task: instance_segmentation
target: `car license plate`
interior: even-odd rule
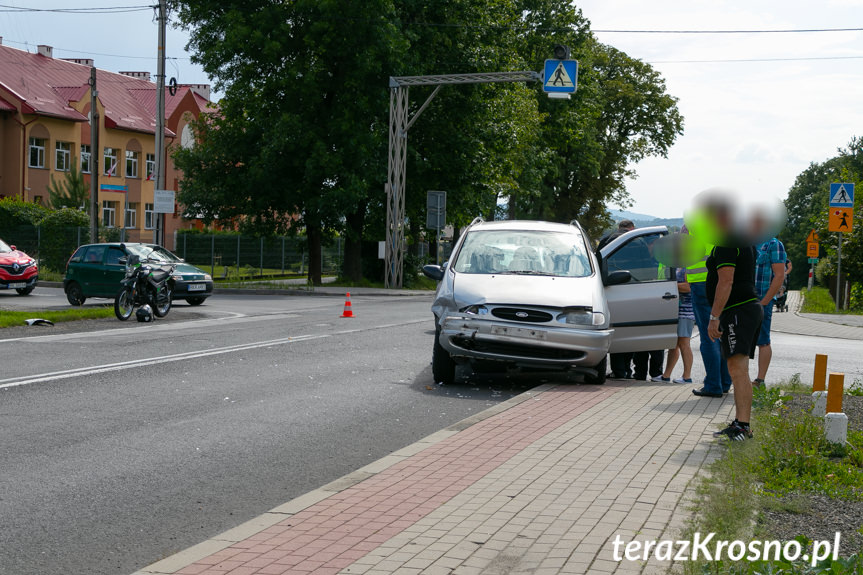
[[[188,291],[205,291],[206,289],[206,284],[189,284],[188,287]]]
[[[491,328],[491,333],[495,335],[500,335],[545,341],[547,339],[547,335],[544,331],[526,328],[493,325]]]
[[[11,283],[7,285],[9,285],[9,289],[22,289],[27,287],[27,283]]]

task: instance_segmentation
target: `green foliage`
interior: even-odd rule
[[[24,326],[26,319],[37,318],[46,319],[55,323],[60,322],[113,317],[114,313],[112,307],[89,307],[83,308],[64,310],[14,311],[4,311],[0,316],[0,328],[4,328],[16,326]],[[33,329],[43,329],[38,327]]]
[[[819,233],[821,251],[817,274],[820,283],[827,285],[828,276],[835,276],[837,238],[838,234],[827,231],[828,215],[829,187],[831,183],[840,182],[856,183],[858,189],[863,178],[863,138],[853,137],[846,148],[838,150],[838,155],[821,163],[814,162],[796,178],[785,202],[788,213],[788,223],[779,236],[794,264],[790,281],[793,290],[807,285],[808,270],[805,239],[812,229]],[[863,283],[863,228],[860,224],[861,202],[855,193],[855,216],[858,221],[851,233],[843,233],[842,275],[853,283]]]
[[[778,494],[797,492],[821,493],[834,498],[853,500],[863,500],[863,473],[855,462],[861,460],[861,455],[850,455],[863,449],[863,433],[850,430],[848,436],[849,445],[838,448],[826,440],[822,420],[813,416],[790,410],[784,406],[777,411],[760,418],[759,432],[762,455],[759,461],[759,480],[763,482],[765,489]]]
[[[87,228],[89,224],[89,218],[86,213],[70,208],[65,208],[50,213],[41,221],[42,237],[40,255],[40,261],[41,265],[57,272],[62,272],[65,268],[66,263],[77,245],[77,227]]]
[[[195,124],[199,145],[176,151],[175,162],[184,172],[180,201],[206,221],[235,220],[246,233],[283,233],[305,225],[312,252],[331,231],[341,232],[349,243],[384,238],[389,108],[388,76],[538,70],[556,42],[568,44],[582,63],[578,91],[571,103],[550,102],[536,84],[444,86],[414,124],[408,141],[406,211],[410,238],[417,242],[424,232],[426,189],[448,191],[447,218],[458,230],[478,215],[493,217],[500,199],[510,198],[510,216],[546,218],[567,221],[578,215],[592,231],[607,223],[606,202],[625,203],[624,179],[632,175],[630,164],[652,155],[664,155],[683,127],[674,99],[666,95],[663,79],[650,67],[592,39],[587,21],[574,5],[556,0],[450,0],[345,2],[334,0],[228,0],[214,4],[204,0],[171,0],[181,25],[190,30],[190,49],[224,95],[218,115],[203,116]],[[432,93],[432,87],[416,87],[411,90],[411,114]]]
[[[835,313],[835,303],[828,289],[814,286],[812,290],[803,290],[801,293],[804,299],[801,308],[801,312],[806,313],[819,313],[823,314],[830,313]]]
[[[38,204],[27,202],[11,197],[0,198],[0,230],[9,230],[28,225],[37,225],[50,211],[46,208]]]
[[[50,182],[47,188],[49,193],[49,206],[54,209],[68,208],[79,209],[83,206],[85,212],[89,213],[90,209],[89,194],[91,188],[78,168],[79,163],[73,155],[70,169],[59,183],[54,177],[51,173]]]
[[[716,533],[716,540],[733,541],[769,540],[774,538],[770,533],[754,532],[753,517],[759,509],[783,509],[789,506],[776,498],[793,494],[820,493],[839,500],[862,500],[863,493],[863,433],[850,430],[847,445],[832,444],[825,440],[822,419],[792,409],[781,400],[777,401],[778,390],[755,390],[753,419],[756,439],[740,443],[728,442],[723,456],[709,465],[709,472],[699,482],[697,508],[684,533],[684,538],[692,540],[695,533]],[[827,559],[814,566],[801,558],[791,562],[789,558],[767,561],[692,561],[681,565],[686,574],[725,574],[756,575],[777,573],[806,575],[818,573],[847,574],[863,572],[863,556],[855,555],[835,561]],[[811,548],[812,542],[803,537],[797,537],[804,554]],[[781,386],[796,388],[800,387],[799,374]],[[810,513],[808,509],[792,503],[788,509],[800,513]]]

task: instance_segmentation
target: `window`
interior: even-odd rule
[[[155,229],[155,222],[154,203],[145,203],[145,221],[144,223],[145,229]]]
[[[86,252],[83,258],[83,263],[96,264],[101,264],[105,253],[106,246],[102,245],[95,245],[89,247]]]
[[[146,156],[146,167],[145,165],[146,173],[146,180],[153,180],[155,177],[155,154],[148,153]]]
[[[119,247],[109,246],[108,248],[106,261],[105,263],[109,265],[123,265],[120,263],[120,259],[126,257],[126,253]]]
[[[104,174],[110,176],[117,176],[117,157],[118,149],[106,147],[104,150]]]
[[[634,238],[623,245],[606,258],[608,272],[623,270],[629,271],[632,277],[631,282],[644,282],[665,281],[671,279],[670,268],[658,262],[653,256],[653,245],[662,235],[657,233]]]
[[[71,154],[72,144],[68,142],[56,142],[55,157],[55,170],[60,171],[69,171],[71,166]]]
[[[138,178],[138,173],[139,153],[136,151],[127,150],[125,153],[126,162],[125,173],[126,177],[131,178]]]
[[[44,139],[31,137],[29,140],[29,167],[34,168],[45,168],[45,154],[46,140]]]
[[[125,228],[137,228],[137,211],[138,203],[129,203],[126,208],[125,213]]]
[[[573,228],[573,232],[567,232],[532,230],[477,230],[469,232],[462,245],[453,265],[455,271],[468,274],[493,274],[538,275],[565,277],[584,277],[591,274],[592,270],[586,244],[582,236]]]
[[[90,145],[81,145],[81,173],[91,173],[91,149]]]
[[[102,222],[104,227],[113,228],[115,225],[115,215],[116,211],[115,202],[103,201],[102,204]]]

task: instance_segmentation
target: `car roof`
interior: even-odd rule
[[[470,231],[482,229],[521,230],[552,231],[581,234],[583,232],[575,225],[544,221],[526,220],[499,220],[497,221],[481,221],[472,225],[467,229]]]
[[[101,243],[83,244],[77,249],[94,246],[114,246],[118,247],[122,245],[131,246],[144,246],[153,248],[158,247],[163,247],[156,244],[149,243],[135,242],[99,242]]]

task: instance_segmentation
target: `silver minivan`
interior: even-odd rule
[[[647,351],[674,347],[678,314],[678,293],[672,270],[653,258],[654,243],[669,233],[664,226],[635,229],[617,238],[595,253],[585,233],[577,223],[567,224],[532,221],[501,221],[487,222],[477,219],[463,233],[454,248],[451,259],[442,266],[425,265],[423,274],[439,282],[432,308],[436,329],[433,351],[433,372],[436,382],[454,383],[456,364],[574,371],[583,374],[587,383],[605,383],[608,352]]]

